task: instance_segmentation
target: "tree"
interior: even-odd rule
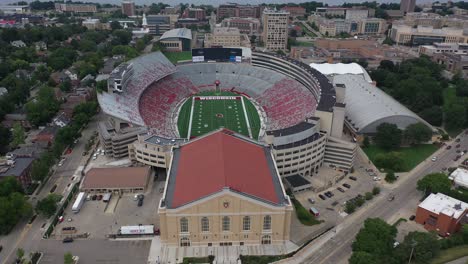
[[[385,180],[387,182],[392,183],[397,180],[397,179],[394,172],[392,171],[390,171],[386,173]]]
[[[0,155],[1,155],[5,154],[8,150],[8,146],[10,141],[11,135],[11,134],[10,130],[0,125]]]
[[[382,153],[377,155],[374,162],[377,167],[386,169],[394,171],[402,171],[404,168],[404,161],[401,155],[401,153],[397,152],[389,152],[387,153]]]
[[[349,260],[349,264],[378,264],[380,259],[376,256],[372,254],[366,252],[360,251],[353,253],[350,259]]]
[[[365,194],[365,198],[366,200],[370,200],[374,198],[373,197],[374,195],[370,192],[366,192]]]
[[[365,203],[365,199],[362,197],[357,197],[356,201],[355,199],[355,204],[359,207],[360,207]]]
[[[395,255],[400,261],[400,263],[407,263],[411,254],[411,251],[413,251],[411,263],[430,263],[430,260],[437,256],[440,250],[440,244],[436,234],[432,232],[422,232],[414,231],[409,233],[405,236],[404,240],[398,247],[395,251]]]
[[[62,198],[60,195],[51,193],[53,194],[50,194],[46,197],[39,201],[38,202],[36,206],[36,211],[42,214],[47,217],[51,216],[56,212],[57,208],[57,204],[60,200]]]
[[[380,62],[379,69],[390,70],[388,71],[393,71],[395,66],[393,62],[394,61],[387,60],[383,60]]]
[[[71,90],[72,86],[71,80],[68,78],[62,82],[59,87],[61,91],[68,92]]]
[[[425,192],[425,194],[436,193],[442,193],[447,194],[450,192],[451,186],[451,182],[448,178],[444,173],[433,173],[425,176],[417,182],[417,189],[421,191]]]
[[[145,44],[144,40],[142,39],[138,39],[136,42],[135,47],[138,52],[139,52],[143,51],[146,45]]]
[[[370,145],[370,141],[368,136],[366,136],[368,135],[364,136],[363,145],[364,148],[368,148]]]
[[[68,253],[64,254],[64,264],[72,264],[74,263],[73,256],[70,252],[66,252]]]
[[[24,256],[24,249],[20,248],[18,248],[16,252],[16,255],[19,260],[22,260]]]
[[[27,216],[31,214],[31,205],[27,201],[23,193],[23,190],[21,185],[15,177],[11,176],[9,177],[5,177],[0,183],[0,215],[3,217],[0,217],[0,234],[7,234],[22,217]]]
[[[419,115],[426,121],[432,125],[437,126],[441,126],[442,124],[443,116],[443,112],[441,107],[439,106],[434,106],[425,109],[420,112]]]
[[[399,148],[401,141],[402,132],[395,124],[383,123],[378,126],[377,127],[377,132],[375,137],[374,140],[378,146],[387,150]]]
[[[377,218],[370,218],[365,220],[363,229],[362,227],[356,237],[356,239],[352,245],[353,252],[366,252],[374,256],[379,257],[383,264],[386,262],[381,260],[388,257],[392,254],[394,241],[397,233],[397,229],[393,226],[388,224],[381,219]]]
[[[419,144],[423,142],[426,142],[430,140],[432,136],[432,132],[430,128],[425,125],[421,123],[415,123],[415,124],[408,125],[404,131],[404,137],[407,142],[411,144]]]
[[[15,148],[21,144],[24,144],[25,142],[25,132],[23,128],[19,122],[17,122],[13,125],[12,130],[12,134],[13,136],[11,144],[10,144],[12,148]]]
[[[347,202],[345,208],[345,212],[349,214],[353,213],[355,211],[356,207],[356,205],[355,204],[351,202]]]
[[[378,195],[380,192],[380,188],[376,186],[374,187],[373,187],[372,191],[373,195]]]
[[[33,79],[43,83],[48,81],[49,77],[50,77],[50,73],[49,69],[45,66],[43,65],[41,65],[37,67],[33,74]]]
[[[115,20],[111,22],[110,25],[112,31],[119,29],[122,29],[122,27],[118,21],[116,20]]]
[[[113,44],[118,45],[128,45],[130,42],[132,38],[132,36],[131,32],[128,31],[123,29],[117,29],[112,32],[113,38],[114,36],[113,43]]]
[[[467,113],[466,107],[464,104],[456,102],[446,107],[445,114],[445,124],[447,128],[451,129],[464,128],[465,125],[467,120],[466,111]]]

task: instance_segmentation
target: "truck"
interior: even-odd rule
[[[84,192],[80,192],[77,197],[72,207],[72,210],[75,214],[79,212],[83,204],[86,199],[86,193]]]
[[[138,225],[136,226],[121,226],[119,233],[122,235],[153,235],[155,232],[154,225]]]
[[[105,194],[104,194],[103,198],[103,202],[107,202],[106,203],[110,201],[112,194],[111,193],[107,193]]]

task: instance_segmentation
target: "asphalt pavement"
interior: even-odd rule
[[[344,222],[337,226],[337,232],[331,239],[327,241],[319,248],[311,252],[305,252],[309,256],[301,263],[311,263],[318,264],[325,263],[330,264],[347,263],[352,252],[351,246],[364,221],[368,218],[381,218],[387,221],[391,220],[394,221],[395,216],[404,208],[418,203],[422,197],[422,193],[416,190],[416,185],[418,180],[429,173],[440,172],[443,168],[454,167],[463,160],[463,156],[458,162],[453,161],[457,155],[456,150],[459,149],[463,150],[468,148],[468,135],[462,134],[460,143],[451,142],[452,149],[448,150],[444,147],[440,149],[425,161],[424,161],[406,176],[398,181],[395,188],[382,193],[378,199],[373,203],[361,209],[354,214],[348,217]],[[395,201],[390,201],[387,200],[389,192],[395,194]],[[437,161],[433,162],[430,160],[432,156],[437,156]],[[462,145],[458,148],[454,147],[458,144]],[[413,208],[414,213],[417,208]]]

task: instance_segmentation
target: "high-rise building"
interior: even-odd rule
[[[250,42],[249,37],[245,34],[241,33],[239,29],[237,28],[222,27],[214,28],[213,33],[205,34],[205,38],[204,43],[205,48],[216,47],[246,47],[250,48]]]
[[[405,13],[414,12],[416,1],[417,0],[401,0],[400,3],[400,10],[404,12]]]
[[[263,24],[263,40],[265,44],[265,48],[269,50],[284,50],[287,48],[288,34],[288,20],[290,13],[284,10],[280,10],[264,9],[263,14],[262,20]]]
[[[125,0],[127,1],[122,1],[121,7],[122,9],[122,14],[126,15],[130,17],[135,16],[135,5],[134,1],[129,1]]]
[[[225,18],[236,17],[246,18],[250,17],[255,18],[259,18],[260,16],[261,7],[256,5],[241,5],[230,3],[228,4],[223,4],[218,7],[217,12],[217,20],[221,20]]]

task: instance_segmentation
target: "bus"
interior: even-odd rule
[[[315,216],[316,217],[318,217],[320,215],[319,211],[315,208],[314,207],[310,207],[309,212]]]

